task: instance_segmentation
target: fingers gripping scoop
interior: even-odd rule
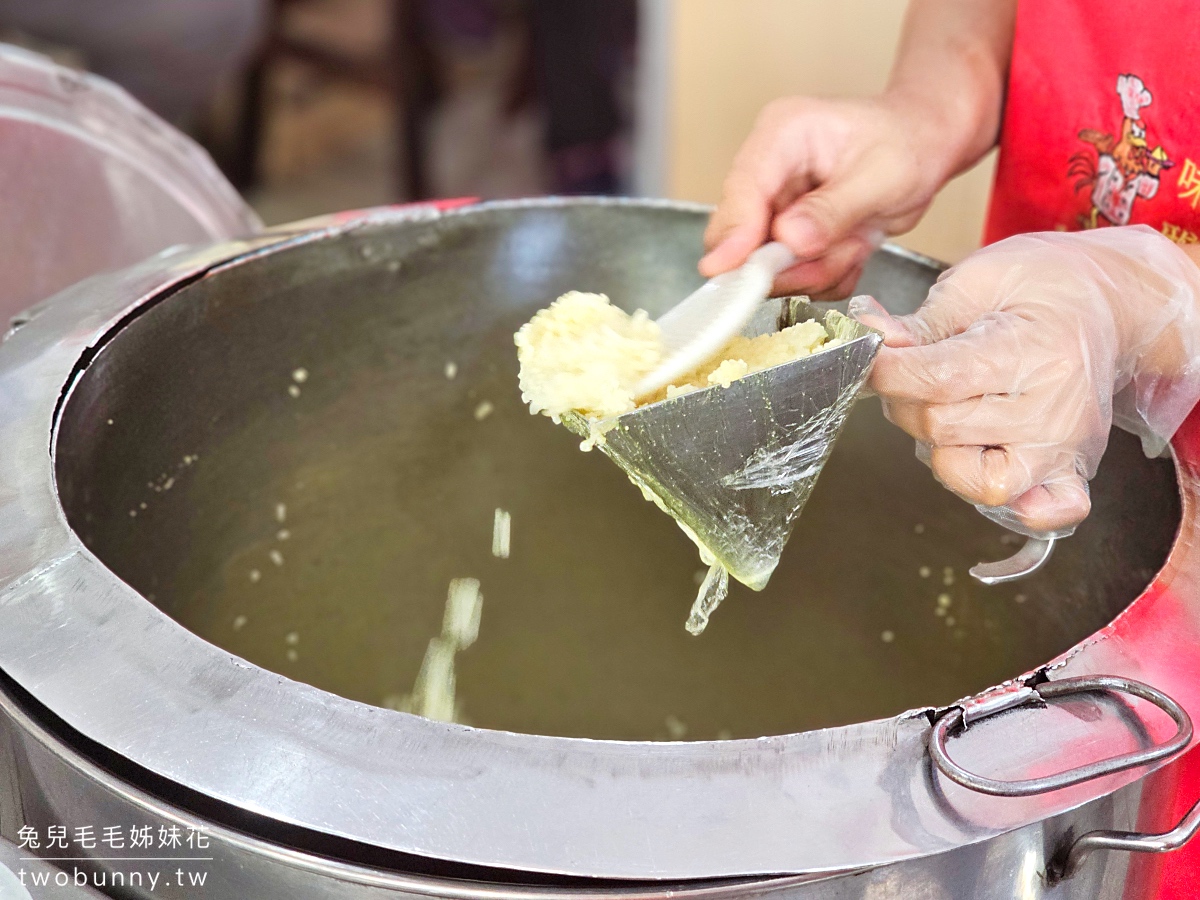
[[[819,320],[834,340],[817,353],[737,379],[727,387],[714,386],[596,422],[574,413],[563,417],[564,424],[583,437],[600,436],[596,445],[628,475],[646,497],[672,516],[699,548],[706,563],[719,563],[738,581],[758,591],[765,586],[778,563],[794,522],[809,497],[855,399],[865,381],[881,339],[878,333],[834,311],[819,311],[801,299],[784,300],[782,316],[752,331],[762,333],[807,320]]]

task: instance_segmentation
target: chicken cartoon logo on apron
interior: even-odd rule
[[[1000,153],[985,233],[987,243],[1020,233],[1146,224],[1178,243],[1200,242],[1200,118],[1194,114],[1200,101],[1200,86],[1186,61],[1200,58],[1200,5],[1191,0],[1126,0],[1122,3],[1087,0],[1019,0],[1000,141]]]
[[[1123,74],[1117,78],[1116,92],[1120,100],[1123,118],[1118,136],[1090,128],[1082,129],[1077,136],[1095,149],[1080,151],[1071,157],[1067,175],[1076,179],[1074,186],[1077,192],[1090,187],[1091,209],[1077,219],[1081,228],[1094,228],[1102,224],[1129,225],[1133,204],[1138,198],[1151,199],[1158,193],[1162,171],[1175,165],[1160,145],[1149,151],[1141,111],[1152,104],[1154,97],[1137,75]]]

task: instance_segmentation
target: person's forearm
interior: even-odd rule
[[[1012,46],[1017,0],[911,0],[894,66],[884,97],[918,110],[922,120],[930,124],[926,142],[931,164],[939,166],[945,180],[971,167],[996,144],[1002,117],[1006,81]]]
[[[1200,334],[1195,333],[1200,327],[1200,272],[1200,244],[1178,246],[1197,269],[1191,273],[1194,288],[1190,291],[1182,285],[1177,293],[1191,295],[1191,311],[1182,309],[1170,315],[1173,327],[1163,328],[1159,337],[1155,340],[1148,342],[1138,363],[1140,373],[1164,376],[1170,379],[1177,379],[1194,370],[1200,361],[1192,357],[1200,342]],[[1134,313],[1142,318],[1153,320],[1155,310],[1142,308]],[[1142,275],[1142,282],[1149,282],[1153,276]]]
[[[1184,254],[1188,256],[1197,267],[1200,267],[1200,243],[1188,244],[1179,245]]]

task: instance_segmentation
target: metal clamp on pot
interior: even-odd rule
[[[1002,797],[1024,797],[1060,789],[1173,757],[1188,747],[1194,732],[1190,716],[1178,702],[1154,687],[1132,679],[1112,676],[1072,677],[1035,685],[1015,684],[1003,691],[993,691],[943,711],[936,719],[929,737],[929,753],[938,770],[957,784],[980,793]],[[1052,699],[1093,692],[1125,693],[1149,702],[1170,717],[1176,725],[1176,731],[1169,741],[1145,749],[1121,754],[1040,778],[1010,781],[985,777],[963,768],[950,757],[947,746],[948,738],[991,716],[1031,704],[1044,704]],[[1092,831],[1069,841],[1052,857],[1047,868],[1048,882],[1055,883],[1075,875],[1089,855],[1096,850],[1119,850],[1129,852],[1160,853],[1182,848],[1200,829],[1200,801],[1196,802],[1173,830],[1160,834],[1105,830]]]

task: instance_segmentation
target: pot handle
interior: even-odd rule
[[[1149,853],[1162,853],[1179,849],[1194,837],[1200,829],[1200,801],[1197,801],[1174,828],[1162,834],[1153,834],[1108,830],[1098,830],[1086,833],[1067,845],[1065,849],[1053,858],[1047,868],[1047,882],[1051,885],[1069,878],[1076,873],[1090,854],[1098,850],[1108,850]]]
[[[1185,749],[1192,739],[1193,725],[1188,713],[1174,700],[1158,689],[1131,679],[1112,676],[1087,676],[1045,682],[1034,687],[1018,685],[1000,693],[992,693],[946,710],[935,719],[929,740],[929,753],[938,769],[951,780],[969,789],[994,796],[1011,797],[1029,796],[1067,787],[1170,757]],[[1119,755],[1052,775],[1027,780],[1009,781],[986,778],[964,769],[951,759],[946,746],[948,738],[986,717],[1034,702],[1042,702],[1055,698],[1089,692],[1117,692],[1135,696],[1154,704],[1176,723],[1177,731],[1169,741],[1154,747]]]

